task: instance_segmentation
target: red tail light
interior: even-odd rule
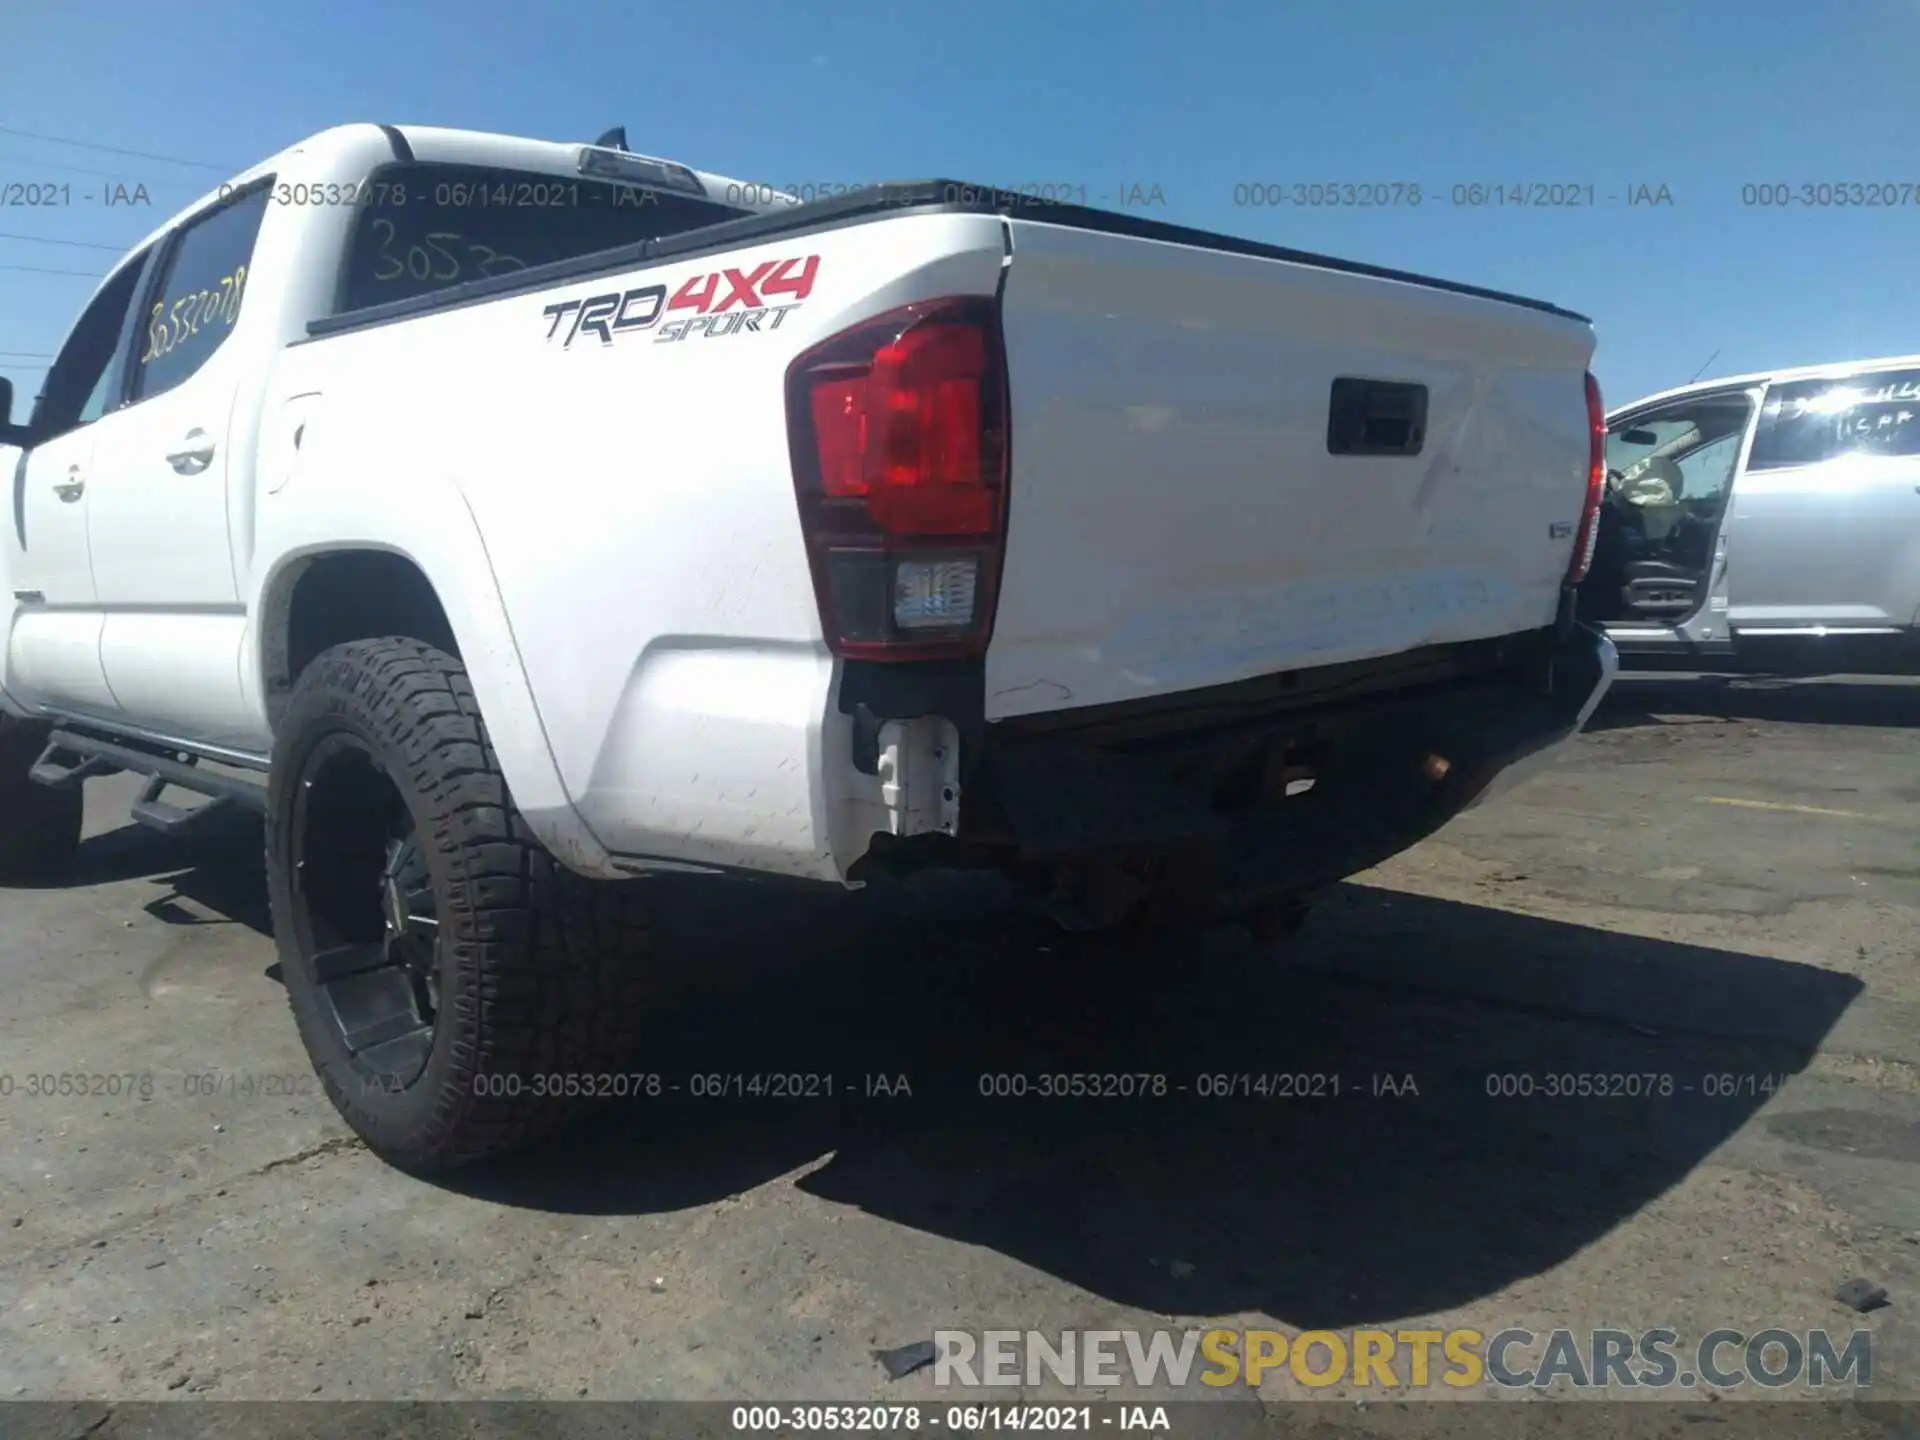
[[[1606,473],[1605,455],[1606,419],[1601,393],[1596,378],[1589,372],[1585,378],[1589,436],[1589,463],[1586,494],[1565,584],[1579,585],[1587,576],[1593,559],[1604,492]]]
[[[1001,338],[990,301],[964,298],[916,304],[878,316],[803,353],[787,371],[787,408],[794,477],[823,628],[834,653],[847,658],[906,660],[978,654],[990,636],[1005,532],[1007,463],[1006,386]]]

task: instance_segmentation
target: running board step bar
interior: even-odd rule
[[[203,805],[188,808],[175,805],[160,798],[164,791],[175,782],[158,775],[152,775],[130,808],[131,818],[138,823],[165,834],[174,835],[197,834],[210,827],[211,823],[231,813],[236,802],[228,796],[216,796]]]
[[[221,801],[262,815],[266,813],[267,788],[261,783],[200,769],[190,756],[187,760],[64,728],[53,730],[46,748],[30,772],[34,781],[59,788],[74,785],[94,775],[125,771],[147,776],[150,781],[133,807],[134,818],[161,830],[178,831],[209,812],[225,808]],[[185,811],[158,798],[168,784],[211,797],[215,804]],[[76,757],[72,763],[62,763],[66,756]]]
[[[59,747],[49,744],[29,771],[29,778],[34,782],[53,789],[67,789],[77,787],[88,779],[120,772],[118,767],[100,757],[76,758],[75,763],[69,765],[58,762]]]

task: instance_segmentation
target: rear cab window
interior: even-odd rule
[[[360,191],[364,198],[347,249],[335,312],[344,313],[425,295],[459,285],[696,229],[755,212],[688,195],[566,175],[434,162],[383,165]]]
[[[1776,384],[1768,391],[1746,469],[1750,472],[1818,464],[1846,456],[1920,457],[1920,368],[1866,373]]]

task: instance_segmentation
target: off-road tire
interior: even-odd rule
[[[0,713],[0,883],[42,882],[56,878],[70,867],[78,848],[82,824],[83,797],[80,785],[58,790],[32,782],[27,773],[45,748],[49,727]]]
[[[566,870],[538,843],[512,801],[462,662],[420,640],[392,637],[341,644],[320,654],[298,678],[276,735],[268,796],[267,876],[283,978],[303,1042],[333,1104],[371,1150],[415,1174],[439,1171],[525,1147],[579,1114],[584,1102],[568,1095],[567,1075],[586,1085],[618,1068],[637,1046],[649,942],[638,882],[591,881]],[[359,739],[393,783],[411,816],[427,866],[439,918],[437,1018],[425,1070],[402,1090],[370,1085],[355,1065],[292,922],[301,897],[292,864],[295,790],[318,743],[342,730]]]

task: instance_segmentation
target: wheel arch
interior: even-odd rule
[[[399,634],[451,649],[463,662],[516,803],[543,843],[568,867],[587,875],[623,875],[578,815],[556,765],[482,538],[463,497],[452,483],[411,478],[383,490],[358,485],[309,512],[284,511],[272,517],[274,549],[258,566],[248,612],[255,619],[243,659],[243,684],[270,727],[277,727],[300,669],[326,646],[382,634]]]

